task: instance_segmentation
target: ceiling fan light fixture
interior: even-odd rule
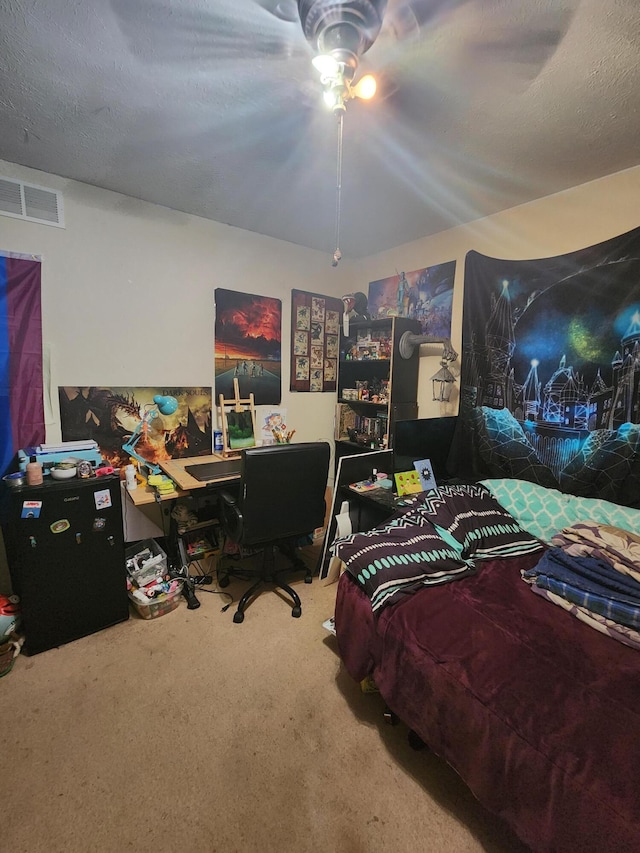
[[[344,99],[340,97],[340,94],[335,87],[325,89],[323,93],[323,99],[327,107],[333,110],[340,109],[339,105],[341,101],[344,102]]]
[[[365,75],[356,85],[352,84],[358,67],[359,57],[371,47],[379,34],[388,0],[302,0],[298,0],[298,10],[303,31],[316,56],[312,61],[321,76],[324,100],[337,118],[338,134],[336,186],[335,248],[332,259],[332,266],[336,267],[343,256],[339,248],[341,215],[342,153],[343,147],[343,123],[347,100],[355,97],[370,99],[376,92],[376,80],[370,75]]]
[[[351,89],[352,95],[361,99],[368,100],[375,96],[377,88],[377,83],[375,77],[369,74],[362,77]]]
[[[322,77],[330,78],[334,78],[339,74],[340,68],[339,62],[330,54],[319,54],[312,59],[312,63],[314,67],[320,73]]]

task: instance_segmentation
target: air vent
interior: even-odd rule
[[[39,223],[64,227],[63,204],[63,198],[60,192],[22,182],[0,177],[0,214]]]

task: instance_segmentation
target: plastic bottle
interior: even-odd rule
[[[133,464],[129,464],[125,466],[125,474],[126,488],[130,491],[134,491],[137,487],[137,481],[136,477],[135,468]]]
[[[43,469],[41,464],[37,460],[37,456],[32,455],[29,462],[26,466],[26,477],[28,485],[41,485],[43,482]]]

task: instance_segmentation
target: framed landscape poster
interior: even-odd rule
[[[340,320],[343,309],[342,299],[293,289],[292,294],[291,325],[291,368],[290,391],[330,392],[336,390],[337,366],[339,351]]]
[[[241,397],[246,398],[252,393],[256,405],[278,405],[281,401],[281,327],[282,303],[276,298],[247,294],[219,288],[215,290],[215,388],[217,397],[221,394],[226,398],[234,397],[234,378],[238,381]]]

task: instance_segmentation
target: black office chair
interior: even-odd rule
[[[291,569],[275,569],[275,548],[288,557],[295,569],[306,571],[305,582],[311,583],[311,572],[296,552],[296,541],[324,524],[325,514],[325,493],[329,469],[330,447],[325,441],[247,448],[242,451],[241,476],[237,498],[223,490],[220,494],[219,516],[222,527],[234,542],[247,548],[264,548],[258,580],[242,595],[233,621],[240,624],[244,619],[244,611],[261,586],[269,582],[288,593],[293,601],[292,617],[301,616],[301,601],[296,592],[279,578],[280,574]],[[234,569],[225,569],[219,580],[220,586],[225,586]]]

